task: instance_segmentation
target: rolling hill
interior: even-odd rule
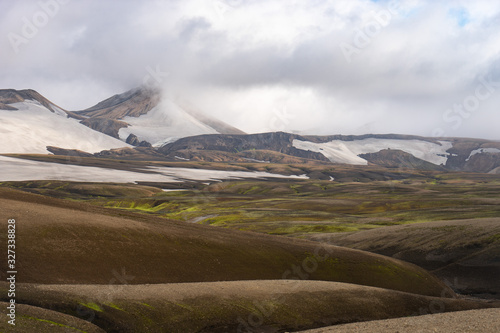
[[[436,311],[443,312],[494,307],[490,303],[458,299],[451,289],[430,273],[414,265],[376,254],[302,240],[215,228],[208,226],[178,222],[155,216],[102,208],[85,203],[56,199],[0,187],[0,208],[3,216],[16,219],[16,236],[19,246],[16,250],[18,273],[16,277],[19,331],[26,332],[54,327],[54,331],[125,332],[204,332],[253,331],[274,332],[305,329],[334,324],[414,315]],[[0,282],[1,302],[7,302],[8,282]],[[0,325],[1,330],[10,329],[4,320]],[[7,235],[2,233],[0,241],[5,244]],[[4,228],[7,220],[2,218],[1,224]]]

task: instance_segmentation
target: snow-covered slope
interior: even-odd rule
[[[155,146],[161,146],[166,143],[174,141],[179,138],[204,134],[245,134],[245,133],[219,120],[201,112],[186,103],[182,104],[165,96],[160,89],[148,87],[139,87],[121,94],[115,95],[85,110],[75,111],[74,114],[85,118],[82,123],[98,131],[111,135],[124,141],[132,134],[138,137],[128,141],[130,143],[137,144],[146,142]]]
[[[172,142],[177,138],[205,134],[214,134],[218,133],[215,129],[201,122],[174,103],[169,100],[164,100],[150,111],[138,117],[132,117],[128,116],[120,119],[130,125],[119,130],[119,136],[121,140],[126,140],[130,134],[136,135],[140,141],[146,141],[150,143],[154,146],[160,146],[168,142]]]
[[[446,151],[453,146],[451,142],[441,140],[438,144],[427,141],[417,140],[407,140],[385,139],[370,138],[368,139],[348,141],[336,140],[324,143],[315,143],[307,141],[297,140],[293,140],[293,146],[298,149],[311,151],[321,153],[332,162],[359,165],[366,165],[369,163],[358,155],[369,153],[375,153],[385,149],[397,149],[408,153],[418,158],[437,165],[445,165],[450,154]]]
[[[68,118],[66,113],[58,108],[53,112],[48,109],[37,101],[29,100],[8,105],[19,110],[0,110],[0,153],[36,153],[45,154],[49,153],[46,148],[48,146],[53,146],[70,149],[76,149],[92,153],[98,152],[104,150],[128,146],[127,144],[119,140],[91,129],[81,124],[76,119]]]
[[[474,155],[486,153],[496,154],[500,153],[500,149],[494,148],[481,148],[472,151],[466,161],[469,161]]]
[[[306,175],[298,176],[289,176],[264,172],[231,171],[162,167],[151,167],[144,169],[144,172],[119,170],[104,168],[43,162],[0,156],[0,181],[56,180],[88,182],[103,182],[132,183],[141,181],[146,182],[182,182],[187,179],[201,181],[217,181],[230,179],[251,178],[270,178],[293,179],[308,179]]]

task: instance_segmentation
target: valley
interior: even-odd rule
[[[416,264],[438,274],[459,292],[489,298],[499,298],[500,291],[494,277],[498,274],[498,261],[500,226],[500,213],[499,202],[500,182],[496,176],[488,175],[426,172],[404,175],[404,179],[378,180],[379,177],[356,179],[356,173],[366,172],[365,167],[353,167],[345,173],[352,176],[333,181],[288,178],[248,179],[229,179],[213,182],[196,181],[178,182],[140,182],[136,184],[77,183],[62,181],[2,182],[1,186],[54,197],[81,201],[96,206],[124,212],[134,212],[195,224],[303,239],[356,248],[399,258]]]
[[[500,1],[466,1],[332,0],[310,1],[262,0],[208,0],[98,1],[39,0],[35,1],[0,1],[1,53],[0,74],[0,333],[500,333],[500,324],[500,100]]]
[[[311,136],[281,132],[247,134],[178,101],[163,99],[156,90],[140,88],[113,96],[84,111],[66,111],[33,91],[0,90],[3,142],[0,146],[0,208],[3,228],[9,219],[16,219],[17,257],[16,294],[18,331],[131,332],[276,332],[300,331],[334,325],[471,310],[488,315],[500,307],[499,268],[500,242],[500,142],[466,138],[434,138],[395,134]],[[2,305],[8,303],[8,283],[0,282]],[[1,233],[0,242],[7,244],[7,233]],[[3,275],[8,268],[3,261],[0,267]],[[0,322],[2,331],[12,328]]]

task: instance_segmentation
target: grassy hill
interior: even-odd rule
[[[225,281],[294,278],[345,282],[391,289],[438,297],[446,286],[436,278],[417,266],[394,259],[361,251],[327,245],[319,245],[314,242],[224,229],[169,220],[159,217],[103,208],[0,188],[0,207],[3,216],[16,219],[18,244],[17,250],[19,271],[18,282],[31,283],[103,284],[116,279],[116,271],[134,277],[128,284]],[[2,234],[1,242],[6,243],[6,234]]]
[[[394,257],[405,261],[414,263],[433,272],[451,285],[454,289],[467,294],[486,294],[500,299],[500,285],[497,280],[500,275],[499,257],[500,251],[500,218],[484,218],[482,219],[468,219],[452,221],[439,221],[408,225],[394,226],[378,229],[361,231],[356,233],[334,234],[328,235],[330,244],[341,245]],[[310,238],[319,237],[323,242],[325,238],[317,235]]]
[[[358,321],[402,317],[432,313],[485,308],[490,308],[489,304],[458,299],[423,296],[390,290],[336,282],[288,280],[262,280],[258,281],[246,281],[135,285],[21,285],[17,301],[48,309],[46,313],[38,313],[38,322],[57,311],[87,320],[108,332],[157,332],[184,333],[205,332],[216,333],[239,332],[283,332]],[[66,315],[59,322],[56,317],[51,320],[69,326]]]

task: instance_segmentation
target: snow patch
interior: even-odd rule
[[[50,104],[51,107],[57,115],[62,116],[66,118],[68,118],[68,114],[61,109],[55,105],[54,104]]]
[[[0,133],[2,140],[0,144],[0,153],[23,153],[48,154],[46,146],[54,146],[67,149],[76,149],[91,153],[98,152],[115,148],[130,147],[130,145],[112,137],[93,130],[81,124],[76,119],[68,118],[65,112],[56,107],[59,110],[55,113],[51,111],[37,102],[30,100],[13,104],[11,105],[19,110],[11,111],[0,110]]]
[[[466,160],[467,161],[468,161],[472,158],[471,157],[477,154],[484,153],[500,153],[500,149],[494,148],[481,148],[472,151],[469,156]]]
[[[307,141],[297,140],[293,140],[293,147],[298,149],[311,151],[321,153],[332,162],[337,163],[357,165],[367,165],[368,161],[358,156],[359,154],[375,153],[385,149],[396,149],[404,151],[418,158],[437,165],[446,164],[449,155],[446,151],[452,147],[452,143],[448,141],[438,141],[441,145],[430,142],[419,140],[409,140],[381,139],[371,138],[368,139],[349,141],[336,140],[324,143],[315,143]]]
[[[202,123],[186,112],[176,104],[169,100],[165,100],[146,114],[136,117],[127,116],[120,120],[127,122],[130,126],[119,130],[119,135],[120,139],[125,140],[131,134],[136,135],[140,141],[149,141],[153,146],[158,147],[174,141],[179,138],[204,134],[217,134],[218,132],[212,128]]]
[[[173,143],[180,139],[179,137],[170,137],[156,143],[155,142],[154,147],[162,147],[168,144]]]
[[[245,158],[243,159],[251,162],[262,163],[270,163],[270,161],[266,161],[260,160],[249,158]]]
[[[124,183],[147,182],[184,182],[185,180],[208,181],[220,181],[228,179],[253,178],[278,178],[301,179],[308,179],[306,175],[298,176],[288,176],[263,172],[228,171],[216,170],[161,167],[150,167],[146,168],[147,173],[86,166],[62,164],[34,161],[8,157],[0,156],[0,181],[57,180],[87,182],[107,182]],[[149,173],[153,171],[156,173]]]

